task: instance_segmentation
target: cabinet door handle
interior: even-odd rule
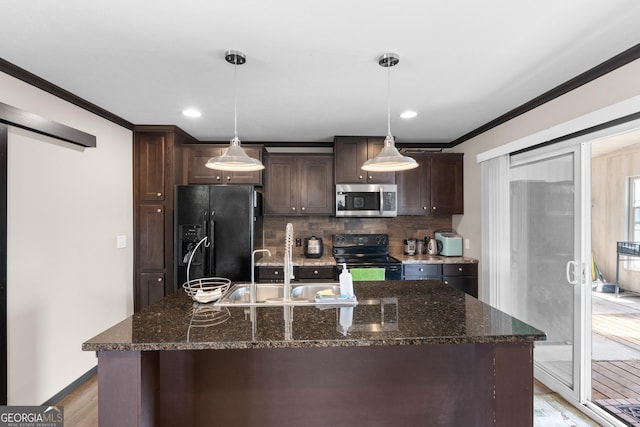
[[[160,209],[159,207],[157,210],[158,213],[161,213],[162,211],[161,207]]]
[[[160,192],[158,192],[157,195],[157,197],[162,197],[162,193]]]
[[[434,211],[437,209],[434,205],[432,208],[433,212]]]
[[[306,207],[302,207],[301,210],[304,211],[306,210]]]
[[[368,175],[368,179],[371,180],[374,178],[370,175],[369,177]]]
[[[294,211],[297,209],[294,207],[291,208],[293,212]]]
[[[427,207],[425,206],[423,206],[423,210],[427,210]]]
[[[363,178],[362,174],[361,176],[360,174],[358,177],[359,180],[362,180]]]
[[[219,180],[220,182],[221,178],[220,176],[216,176],[215,178],[218,182]]]
[[[449,284],[447,280],[445,280],[444,283],[448,285]]]
[[[231,181],[231,176],[227,176],[227,180],[228,182]]]
[[[163,279],[159,277],[158,279],[157,277],[157,281],[159,282],[162,282]]]

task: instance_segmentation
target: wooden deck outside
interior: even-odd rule
[[[638,357],[634,358],[624,357],[625,360],[616,360],[615,356],[610,360],[592,360],[592,401],[617,416],[631,426],[640,426],[638,419],[620,412],[616,405],[640,405],[640,305],[636,301],[628,300],[623,304],[612,302],[609,297],[610,302],[594,300],[594,312],[592,316],[592,332],[637,352]]]

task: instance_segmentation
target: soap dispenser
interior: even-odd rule
[[[341,297],[351,297],[354,295],[353,290],[353,281],[351,273],[347,269],[346,263],[343,263],[342,271],[339,277],[340,285],[340,289]]]

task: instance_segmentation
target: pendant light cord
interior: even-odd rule
[[[238,60],[237,57],[234,63],[234,136],[237,140],[238,137],[237,130],[237,64]]]
[[[390,124],[390,67],[391,69],[390,63],[387,63],[387,90],[388,94],[387,98],[387,103],[388,127],[388,131],[387,135],[391,135]]]

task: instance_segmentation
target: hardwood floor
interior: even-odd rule
[[[93,427],[98,426],[98,393],[97,376],[94,376],[79,387],[57,404],[64,406],[64,423],[65,427]]]

